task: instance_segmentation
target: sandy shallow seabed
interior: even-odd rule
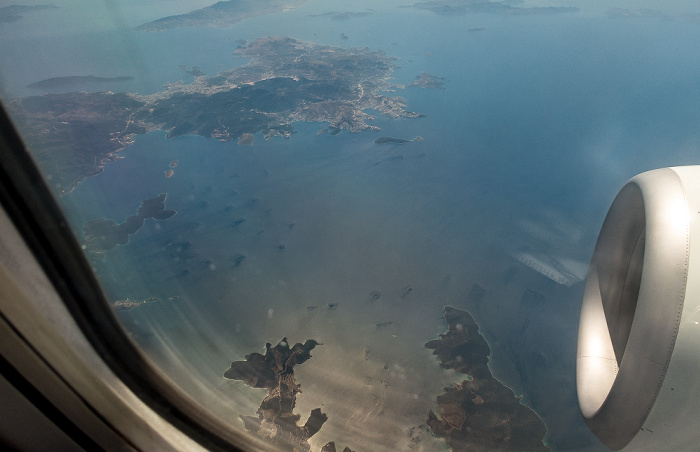
[[[316,448],[331,440],[360,449],[363,444],[379,444],[391,448],[422,444],[428,450],[439,450],[444,444],[418,429],[444,387],[464,377],[443,370],[424,344],[446,331],[442,308],[447,305],[472,311],[479,322],[479,313],[469,302],[470,289],[478,283],[490,293],[502,283],[502,275],[511,261],[506,253],[485,253],[484,235],[473,232],[485,218],[472,222],[454,220],[468,217],[469,206],[456,211],[453,204],[428,200],[421,185],[431,170],[421,149],[401,148],[380,149],[361,143],[348,143],[355,154],[322,155],[325,150],[278,154],[279,149],[233,149],[234,153],[252,153],[249,161],[216,144],[201,169],[187,162],[194,157],[166,152],[162,162],[178,157],[181,194],[175,186],[169,191],[167,207],[180,210],[176,217],[135,235],[127,247],[115,249],[110,258],[141,262],[144,276],[135,282],[134,291],[151,286],[180,293],[178,300],[149,305],[127,314],[141,329],[153,331],[141,339],[145,348],[176,380],[206,405],[240,427],[239,414],[252,415],[266,393],[221,377],[230,363],[252,352],[263,353],[265,342],[275,343],[286,336],[291,344],[313,338],[324,344],[312,352],[313,358],[295,369],[297,381],[302,387],[296,410],[303,422],[312,408],[320,407],[331,418],[311,441]],[[172,262],[153,257],[147,244],[179,231],[176,221],[200,221],[201,227],[189,238],[198,255],[191,266],[199,269],[182,278],[163,278],[163,273],[173,273]],[[228,196],[225,173],[214,176],[223,179],[219,185],[207,166],[230,161],[238,193]],[[240,267],[226,263],[238,252],[247,255]],[[220,207],[230,202],[242,210],[226,216]],[[186,200],[195,205],[203,199],[209,200],[208,207],[190,211]],[[242,215],[247,221],[234,228],[223,226]],[[393,155],[404,155],[403,161],[385,161]],[[201,262],[214,262],[216,270],[208,270]],[[376,300],[370,294],[375,290],[382,293]],[[498,309],[509,310],[507,299]],[[198,193],[192,201],[185,194]],[[119,283],[114,290],[126,291]]]

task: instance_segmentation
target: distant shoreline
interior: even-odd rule
[[[44,90],[51,89],[66,88],[76,84],[95,83],[122,82],[133,80],[133,77],[129,76],[107,77],[102,77],[90,75],[84,76],[72,76],[54,77],[29,84],[26,88]]]

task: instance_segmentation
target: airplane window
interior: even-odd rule
[[[386,1],[288,0],[161,1],[1,0],[0,5],[0,100],[63,212],[115,318],[134,344],[185,394],[241,435],[263,439],[279,450],[458,450],[607,450],[583,422],[576,396],[576,343],[583,285],[601,224],[616,193],[633,175],[656,168],[697,163],[700,140],[700,57],[692,45],[700,39],[700,7],[691,1],[462,0]]]

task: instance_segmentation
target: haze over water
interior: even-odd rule
[[[691,21],[607,17],[603,12],[523,16],[479,15],[443,16],[422,10],[385,5],[368,16],[342,21],[308,15],[348,8],[343,2],[312,1],[296,11],[246,20],[228,29],[192,28],[145,34],[129,28],[178,11],[127,12],[121,20],[130,27],[106,34],[87,30],[63,37],[25,31],[50,16],[28,17],[14,47],[0,50],[0,60],[8,61],[37,48],[40,55],[55,51],[55,65],[38,67],[31,61],[2,69],[4,99],[39,94],[24,87],[30,82],[67,75],[131,76],[135,79],[105,89],[146,94],[159,91],[164,83],[193,80],[178,65],[197,66],[209,75],[247,62],[232,58],[237,40],[279,35],[334,46],[366,46],[399,58],[392,81],[405,86],[423,72],[446,78],[444,89],[404,88],[392,93],[407,98],[407,109],[428,115],[417,119],[376,117],[380,131],[317,135],[326,123],[295,123],[296,133],[289,139],[256,137],[252,147],[189,135],[168,140],[160,130],[141,136],[98,176],[90,178],[60,200],[77,232],[91,219],[108,218],[119,222],[134,214],[142,201],[167,192],[166,208],[179,211],[171,220],[146,222],[129,242],[92,261],[109,300],[161,300],[120,314],[132,336],[175,381],[242,430],[238,415],[253,415],[266,393],[222,377],[231,362],[287,337],[292,344],[312,338],[322,343],[295,372],[302,389],[296,411],[305,419],[312,408],[321,407],[330,419],[311,442],[315,449],[332,440],[358,450],[377,448],[437,450],[447,447],[428,432],[416,433],[444,387],[464,377],[442,369],[424,344],[446,331],[442,308],[448,305],[472,312],[490,346],[493,375],[521,395],[547,424],[549,446],[557,450],[598,449],[579,417],[574,384],[575,345],[583,277],[601,222],[617,190],[634,174],[659,167],[697,163],[700,57],[685,45],[700,38],[700,24]],[[424,140],[401,144],[374,144],[379,136]],[[538,273],[524,255],[550,266]],[[569,270],[565,285],[554,273]],[[8,33],[19,24],[4,24],[0,33]],[[163,174],[177,160],[170,179]]]

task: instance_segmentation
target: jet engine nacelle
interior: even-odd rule
[[[697,450],[700,445],[700,270],[700,165],[659,169],[643,173],[630,180],[615,198],[602,226],[591,262],[584,292],[578,338],[577,367],[577,390],[581,412],[590,429],[611,450]]]

